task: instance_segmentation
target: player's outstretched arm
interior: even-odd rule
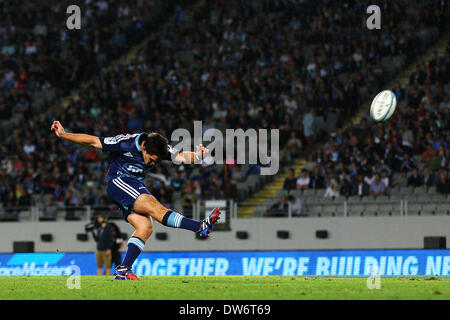
[[[176,156],[175,160],[182,163],[187,164],[194,164],[194,162],[203,159],[208,155],[209,151],[209,150],[205,148],[201,143],[200,145],[196,146],[196,152],[181,152]]]
[[[79,144],[94,147],[100,149],[102,149],[102,145],[100,141],[99,137],[91,135],[83,134],[67,133],[59,121],[54,121],[51,127],[51,131],[55,133],[57,137]]]

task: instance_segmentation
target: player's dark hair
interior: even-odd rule
[[[160,134],[155,132],[151,132],[147,137],[144,143],[144,148],[147,153],[153,155],[157,155],[160,161],[166,158],[168,153],[168,142],[167,138],[166,138]]]

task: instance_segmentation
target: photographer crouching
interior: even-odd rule
[[[111,275],[112,253],[112,248],[114,243],[113,234],[113,229],[111,225],[107,220],[105,214],[100,214],[93,218],[96,218],[94,222],[89,224],[85,226],[86,232],[91,231],[94,239],[97,243],[96,253],[97,269],[97,275],[103,275],[103,267],[105,267],[105,275]]]

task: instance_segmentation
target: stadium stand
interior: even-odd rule
[[[90,1],[92,17],[103,17],[105,23],[94,24],[94,19],[87,18],[88,32],[83,39],[74,32],[59,33],[45,28],[53,15],[28,16],[26,23],[14,25],[17,33],[0,26],[1,70],[0,116],[4,141],[1,145],[0,194],[4,219],[13,220],[26,215],[30,207],[38,207],[41,219],[80,219],[88,206],[114,216],[118,213],[105,196],[102,186],[107,165],[107,155],[55,140],[48,130],[50,122],[57,118],[68,130],[105,136],[151,129],[169,135],[176,127],[192,130],[193,120],[203,120],[203,130],[213,127],[223,131],[228,128],[280,128],[281,174],[301,157],[309,154],[306,169],[311,181],[308,189],[262,197],[264,205],[250,214],[271,215],[269,208],[276,207],[282,195],[292,196],[287,210],[277,211],[276,216],[288,215],[298,198],[309,216],[397,215],[406,211],[404,202],[413,189],[406,186],[410,171],[416,166],[421,177],[427,177],[422,186],[434,203],[448,201],[450,154],[448,63],[449,46],[442,55],[436,54],[430,62],[419,66],[406,85],[398,83],[392,88],[398,100],[398,110],[390,121],[377,125],[363,118],[357,125],[347,121],[368,99],[385,86],[390,79],[443,37],[448,21],[445,8],[432,1],[423,1],[415,7],[405,6],[398,0],[385,14],[384,21],[395,21],[395,17],[406,14],[405,23],[386,25],[390,32],[382,33],[361,28],[362,5],[352,5],[343,10],[337,1],[198,1],[191,5],[181,4],[174,7],[162,1],[121,2],[120,6],[104,8],[106,1]],[[207,168],[161,166],[147,181],[152,193],[164,204],[189,213],[197,199],[232,199],[253,208],[252,197],[275,178],[258,175],[259,165],[238,165],[232,160],[226,165]],[[375,199],[366,194],[358,196],[358,185],[354,179],[361,173],[369,188],[375,173],[379,173],[386,186],[384,193]],[[445,206],[427,207],[408,205],[408,214],[449,214]],[[20,17],[15,6],[2,3],[4,10],[11,11],[9,25]],[[54,5],[53,1],[33,2],[43,13]],[[139,11],[141,19],[135,21],[115,18]],[[338,189],[326,192],[332,180]],[[26,45],[34,40],[38,44],[34,50]],[[324,197],[331,192],[337,192],[339,197]],[[117,59],[131,53],[130,59]]]

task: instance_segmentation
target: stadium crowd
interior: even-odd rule
[[[343,192],[345,181],[362,174],[366,181],[391,179],[389,186],[399,182],[395,174],[415,165],[412,151],[423,150],[431,172],[438,170],[436,157],[441,157],[439,165],[448,168],[448,110],[440,106],[448,100],[447,56],[420,70],[412,79],[411,90],[398,87],[394,89],[399,100],[408,99],[407,112],[399,112],[384,126],[374,126],[364,119],[359,126],[343,125],[366,98],[381,89],[393,71],[382,63],[383,58],[398,56],[408,63],[425,50],[446,27],[445,10],[437,2],[425,1],[410,9],[404,24],[389,23],[406,12],[399,2],[384,13],[385,33],[362,28],[360,15],[365,11],[359,4],[342,8],[338,1],[215,1],[199,2],[198,6],[179,5],[173,8],[160,1],[121,2],[117,7],[108,6],[108,1],[89,2],[92,13],[87,20],[92,27],[78,33],[59,28],[48,30],[46,26],[55,25],[50,15],[31,15],[20,24],[17,10],[3,3],[10,15],[0,26],[0,41],[2,65],[0,103],[0,119],[7,120],[13,114],[22,113],[25,120],[6,137],[0,147],[0,198],[5,207],[31,204],[32,194],[51,194],[50,205],[109,205],[102,187],[108,162],[108,155],[57,140],[49,131],[49,124],[57,118],[68,131],[108,136],[124,133],[154,130],[169,136],[175,128],[192,129],[194,120],[203,120],[203,130],[214,127],[222,131],[228,128],[279,128],[283,164],[300,155],[309,155],[308,162],[316,164],[313,172],[305,172],[314,188],[329,187],[331,195]],[[174,171],[169,167],[161,166],[149,176],[150,191],[165,205],[178,201],[187,208],[198,199],[236,197],[237,185],[257,170],[230,163],[221,170],[183,166]],[[51,87],[59,88],[56,100],[41,113],[33,112],[32,90],[44,90]],[[144,36],[146,32],[147,43],[129,62],[121,61],[116,68],[111,63]],[[150,9],[154,3],[163,7],[166,21],[156,28],[149,28]],[[89,79],[93,80],[66,103],[65,98],[69,90]],[[332,140],[312,152],[319,138],[329,136]],[[26,51],[29,42],[35,43],[35,51]],[[431,149],[424,141],[433,142]]]
[[[397,84],[393,89],[400,107],[389,121],[381,123],[371,123],[368,118],[363,118],[359,124],[349,124],[330,137],[327,143],[308,156],[306,165],[298,178],[292,169],[284,184],[284,190],[326,189],[324,196],[336,197],[389,195],[391,188],[417,187],[432,188],[439,194],[446,195],[450,194],[450,108],[449,97],[450,93],[448,68],[450,63],[450,42],[445,54],[440,57],[436,52],[431,62],[420,64],[411,76],[407,87],[403,88]]]

